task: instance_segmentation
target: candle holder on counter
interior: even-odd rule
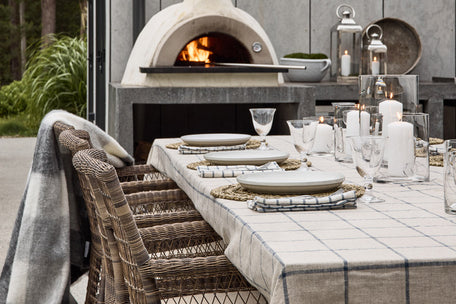
[[[334,151],[334,129],[333,131],[334,117],[332,116],[315,116],[313,117],[305,117],[304,120],[309,119],[313,119],[315,127],[315,135],[313,144],[309,154],[313,156],[322,156],[333,155]]]
[[[360,72],[361,50],[361,45],[362,27],[354,21],[355,11],[350,5],[342,4],[336,8],[336,13],[340,21],[331,28],[330,35],[330,58],[332,63],[330,69],[330,78],[339,82],[356,82],[358,76]]]
[[[387,46],[383,44],[381,40],[383,36],[383,31],[381,27],[376,24],[371,24],[366,30],[366,35],[368,40],[368,44],[362,47],[362,74],[379,75],[383,75],[387,74]],[[377,32],[372,31],[377,29]]]
[[[374,180],[387,182],[396,181],[429,181],[429,115],[425,113],[403,113],[402,116],[398,114],[398,120],[388,123],[384,121],[383,136],[387,138],[385,147],[383,164]]]
[[[358,79],[360,104],[368,106],[379,106],[380,103],[386,100],[394,100],[402,104],[402,112],[417,112],[417,107],[419,106],[418,93],[418,83],[419,75],[380,75],[376,76],[372,75],[360,75]],[[396,116],[395,112],[390,115]]]

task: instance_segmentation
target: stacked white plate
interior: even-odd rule
[[[187,144],[193,146],[226,146],[243,144],[250,140],[251,136],[247,134],[227,133],[209,133],[207,134],[195,134],[182,136],[181,139],[183,141]]]
[[[334,172],[312,171],[286,171],[282,172],[270,172],[246,174],[237,177],[237,181],[245,188],[255,192],[280,194],[284,193],[291,194],[301,194],[322,192],[334,189],[340,186],[345,179],[343,174]]]

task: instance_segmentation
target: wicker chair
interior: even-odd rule
[[[252,303],[267,303],[265,299],[257,290],[253,288],[223,254],[179,258],[169,257],[161,246],[160,242],[170,244],[179,238],[186,239],[189,244],[201,238],[207,237],[209,230],[214,233],[205,221],[188,222],[143,228],[138,228],[114,167],[100,160],[102,151],[90,149],[77,152],[73,159],[73,165],[80,174],[90,185],[90,194],[96,206],[96,213],[98,217],[98,222],[103,224],[101,229],[109,241],[110,257],[115,272],[122,273],[124,284],[114,277],[117,301],[126,302],[127,298],[133,303],[161,303],[159,301],[179,303]],[[204,227],[200,237],[195,230],[187,235],[193,226]],[[119,270],[119,261],[123,270]]]
[[[190,200],[181,189],[176,189],[177,185],[171,180],[158,175],[158,178],[144,181],[133,181],[123,182],[124,191],[128,192],[129,199],[131,202],[137,223],[139,227],[175,222],[193,220],[200,220],[201,216],[194,208]],[[94,208],[87,184],[84,179],[77,179],[82,192],[86,207],[91,236],[91,246],[89,262],[89,275],[86,299],[86,303],[103,303],[105,295],[105,283],[101,271],[103,253],[102,240],[100,235]],[[60,144],[65,147],[73,154],[81,150],[88,149],[91,147],[89,134],[83,130],[75,130],[73,127],[57,121],[54,125],[54,132],[59,138]],[[156,170],[146,165],[132,166],[116,170],[123,177],[128,177],[147,174],[151,172],[156,173]],[[114,276],[112,271],[107,270],[111,275],[111,282]],[[148,192],[134,193],[136,191],[146,191]],[[107,246],[108,239],[104,245]],[[112,291],[108,291],[108,295]]]

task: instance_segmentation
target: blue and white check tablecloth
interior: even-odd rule
[[[175,180],[180,187],[189,195],[203,216],[225,240],[228,245],[225,254],[249,281],[273,303],[456,303],[456,216],[444,214],[443,197],[442,167],[431,167],[431,182],[410,184],[390,183],[374,185],[375,194],[385,199],[384,203],[366,205],[360,203],[356,209],[316,211],[260,213],[249,209],[246,202],[216,199],[209,194],[212,189],[224,185],[236,183],[235,178],[200,178],[196,171],[187,169],[186,165],[204,158],[200,155],[181,155],[176,150],[166,149],[165,145],[176,141],[176,139],[159,139],[154,142],[148,161]],[[329,157],[311,158],[314,169],[343,172],[348,183],[361,183],[362,179],[355,171],[352,164],[338,163]],[[268,142],[271,146],[290,152],[291,157],[297,157],[289,136],[270,136]]]

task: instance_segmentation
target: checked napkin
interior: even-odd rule
[[[206,146],[208,147],[192,146],[182,145],[178,147],[178,149],[179,153],[184,154],[203,154],[211,152],[224,151],[245,150],[246,148],[246,144],[239,144],[241,145],[221,146]]]
[[[273,212],[296,211],[319,210],[350,208],[356,208],[356,200],[357,196],[355,191],[350,191],[342,193],[336,192],[336,193],[323,197],[317,197],[309,195],[284,198],[270,199],[257,196],[252,200],[247,201],[248,208],[258,212]]]
[[[276,162],[269,162],[264,165],[260,166],[250,165],[240,165],[218,166],[198,166],[197,171],[199,176],[205,178],[235,177],[247,173],[265,172],[284,171]]]

